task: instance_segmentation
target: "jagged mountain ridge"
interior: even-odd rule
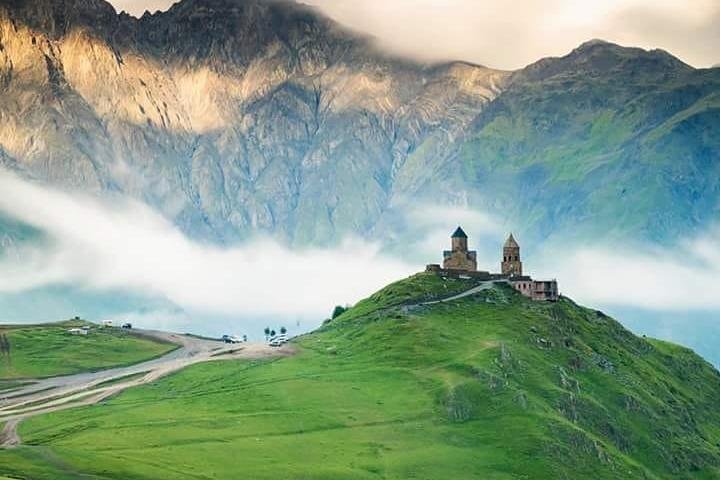
[[[314,9],[288,1],[183,0],[169,10],[137,19],[116,12],[103,0],[0,1],[0,85],[1,91],[0,162],[24,175],[68,187],[103,193],[121,192],[151,204],[192,236],[230,243],[262,230],[293,244],[333,244],[347,234],[413,236],[402,212],[423,203],[460,205],[489,212],[524,228],[523,237],[533,241],[602,234],[615,239],[637,238],[663,242],[705,228],[720,211],[719,155],[720,69],[694,69],[664,51],[626,48],[593,39],[562,58],[545,58],[517,72],[503,72],[461,62],[427,65],[385,55],[369,39],[344,29]]]
[[[322,242],[347,233],[363,233],[371,229],[393,195],[393,179],[402,172],[407,154],[432,139],[440,153],[461,137],[474,117],[498,92],[508,74],[463,62],[429,66],[387,57],[376,51],[369,40],[347,32],[311,8],[288,2],[185,0],[168,11],[136,19],[115,13],[103,0],[67,2],[45,0],[37,3],[3,2],[1,25],[2,116],[7,120],[0,132],[5,164],[12,163],[26,175],[69,187],[129,194],[152,205],[193,235],[219,240],[236,240],[258,230],[272,231],[289,241]]]

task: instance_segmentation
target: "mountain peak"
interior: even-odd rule
[[[579,57],[589,55],[613,55],[619,62],[630,61],[634,61],[641,59],[654,62],[656,66],[663,67],[670,69],[685,69],[692,68],[665,50],[659,49],[652,49],[648,50],[637,47],[627,47],[614,43],[599,39],[593,39],[582,44],[571,52],[569,56]],[[645,64],[645,67],[652,68],[652,64]]]
[[[584,50],[598,46],[609,46],[613,45],[617,46],[617,45],[602,39],[596,38],[583,42],[576,50]]]
[[[321,64],[331,58],[335,58],[335,50],[360,39],[345,30],[314,7],[289,0],[181,0],[166,11],[143,15],[137,22],[137,38],[151,50],[160,51],[166,59],[207,59],[221,71],[234,65],[247,65],[262,52],[276,45],[291,52],[296,63],[302,59]]]
[[[118,15],[112,5],[104,0],[35,0],[31,1],[19,0],[3,0],[0,5],[5,8],[12,18],[19,20],[31,27],[45,32],[51,37],[56,38],[63,35],[72,28],[79,26],[96,28],[117,23]]]
[[[246,66],[264,50],[278,46],[294,54],[294,64],[304,60],[321,64],[352,43],[363,47],[363,38],[346,30],[314,7],[291,0],[182,0],[175,3],[166,11],[145,12],[140,18],[118,11],[106,0],[0,0],[0,13],[16,23],[23,24],[57,41],[76,28],[86,29],[101,38],[113,49],[119,51],[131,50],[144,54],[158,55],[168,62],[190,60],[192,64],[207,63],[222,71],[239,65]]]
[[[593,77],[615,73],[633,77],[674,75],[694,69],[667,52],[660,49],[647,50],[636,47],[627,47],[599,39],[593,39],[582,44],[563,57],[548,57],[535,62],[516,74],[516,78],[521,78],[533,81],[540,81],[558,76],[577,75]]]

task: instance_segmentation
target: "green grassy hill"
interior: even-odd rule
[[[446,296],[471,285],[422,273],[383,289],[315,332],[297,340],[301,352],[294,357],[262,362],[223,362],[197,365],[156,383],[127,391],[104,404],[38,417],[21,424],[22,448],[0,452],[0,473],[21,478],[44,479],[78,478],[83,474],[96,479],[226,478],[371,479],[584,479],[708,479],[720,476],[720,415],[715,404],[720,395],[720,373],[685,348],[636,337],[602,313],[577,306],[566,298],[556,304],[532,303],[506,287],[498,287],[458,301],[418,307],[419,300]]]
[[[0,388],[9,380],[23,378],[36,378],[70,374],[86,371],[97,370],[136,363],[164,354],[174,349],[175,345],[132,335],[118,328],[104,328],[79,320],[48,324],[25,326],[0,326]],[[68,333],[68,329],[85,325],[91,326],[91,332],[86,336],[75,336]]]

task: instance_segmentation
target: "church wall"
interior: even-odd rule
[[[477,263],[474,255],[471,254],[474,252],[452,251],[445,258],[443,264],[443,268],[447,269],[464,270],[473,271],[477,270]]]

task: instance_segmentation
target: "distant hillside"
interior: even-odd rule
[[[600,235],[606,240],[632,237],[655,241],[668,241],[713,223],[720,211],[720,70],[695,70],[662,50],[647,51],[594,41],[583,45],[565,57],[544,59],[514,74],[507,89],[477,118],[471,140],[462,147],[455,175],[490,210],[497,204],[502,205],[542,238],[553,236],[588,238]]]
[[[447,297],[472,286],[465,281],[443,281],[435,275],[421,274],[391,285],[363,301],[316,332],[296,340],[302,351],[297,356],[272,362],[208,364],[194,367],[151,385],[130,390],[102,405],[38,417],[21,424],[20,433],[28,445],[0,453],[0,473],[37,479],[75,478],[79,477],[139,479],[184,478],[236,478],[239,467],[247,478],[466,479],[711,479],[720,476],[720,413],[715,406],[720,393],[720,374],[691,351],[671,344],[634,336],[605,314],[578,306],[566,297],[556,304],[531,302],[507,287],[497,287],[458,301],[422,306],[423,301]]]
[[[289,1],[183,0],[165,12],[136,18],[117,14],[105,0],[3,0],[0,11],[0,163],[24,175],[70,188],[112,195],[120,192],[148,203],[193,236],[217,242],[236,242],[258,232],[272,232],[277,238],[298,245],[332,244],[350,233],[384,239],[390,234],[414,236],[402,213],[423,203],[459,205],[484,210],[523,227],[526,240],[607,233],[615,239],[637,238],[666,241],[705,227],[720,209],[720,139],[720,70],[695,70],[665,52],[621,47],[596,40],[586,43],[565,57],[544,59],[512,74],[462,62],[426,65],[380,53],[369,38],[347,31],[314,9]]]
[[[176,348],[173,344],[163,343],[139,336],[134,336],[119,328],[105,328],[80,320],[72,320],[67,322],[21,326],[4,325],[0,327],[0,334],[3,338],[3,347],[0,352],[0,389],[7,380],[47,377],[94,371],[141,362],[164,354]],[[85,325],[91,329],[89,335],[75,336],[67,332],[71,328],[77,328]]]

